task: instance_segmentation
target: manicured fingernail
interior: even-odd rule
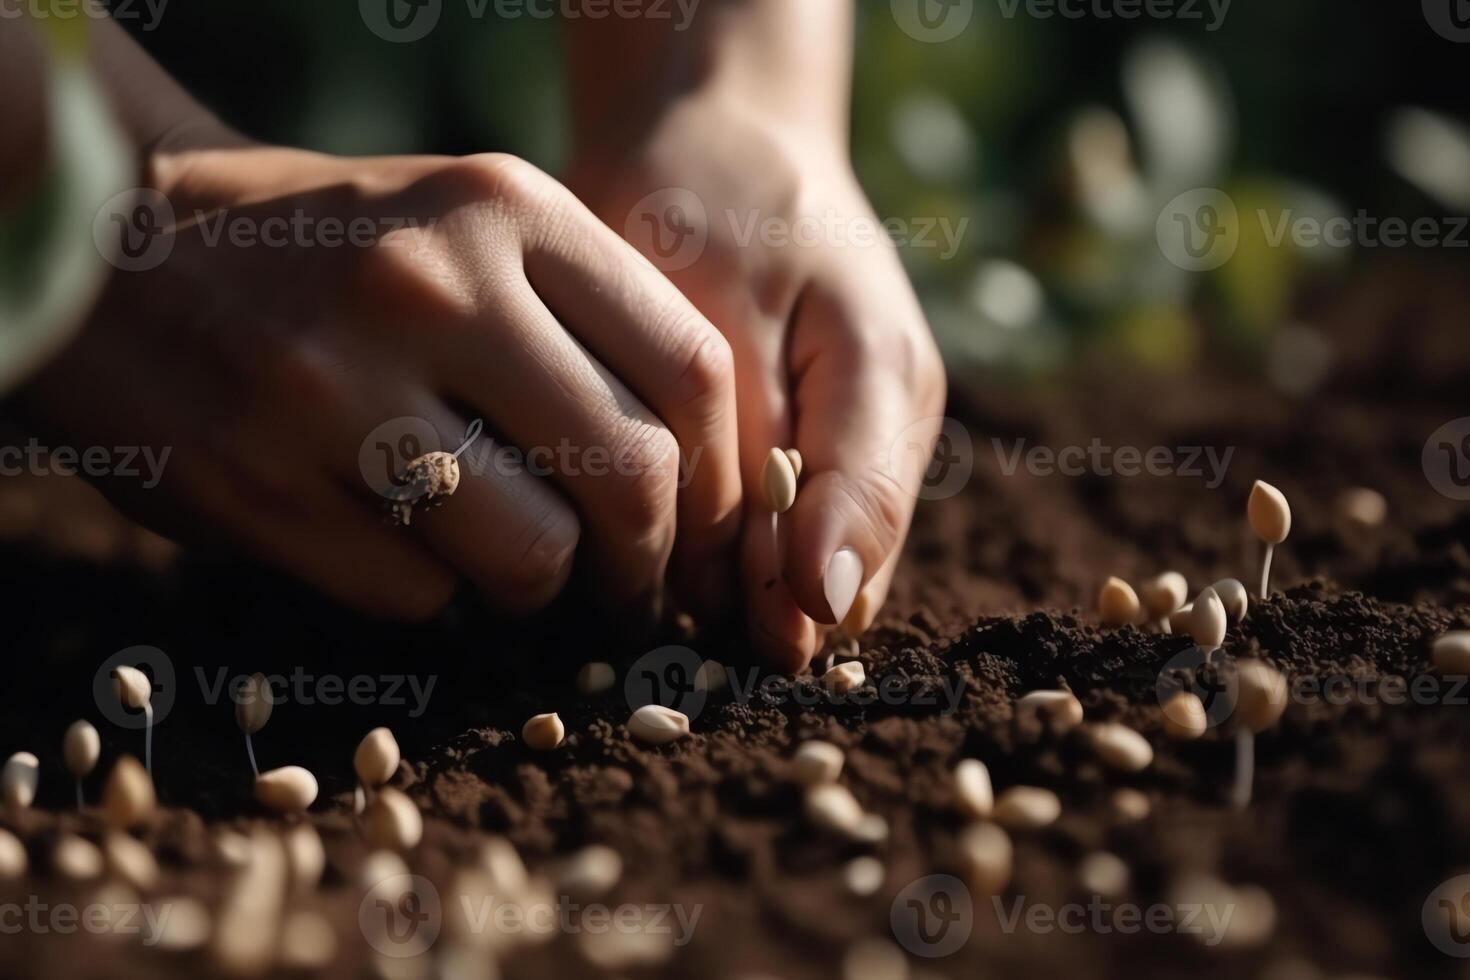
[[[829,561],[823,580],[824,593],[837,623],[841,623],[846,617],[861,587],[864,569],[862,560],[856,551],[848,546],[836,552]]]

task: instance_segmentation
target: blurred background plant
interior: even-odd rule
[[[1310,323],[1311,295],[1376,258],[1394,256],[1465,265],[1470,232],[1459,230],[1459,246],[1381,248],[1357,231],[1348,247],[1274,240],[1282,222],[1306,218],[1432,219],[1446,239],[1470,207],[1470,92],[1463,80],[1468,47],[1434,26],[1434,3],[1238,0],[1218,11],[1205,2],[1174,4],[1192,18],[1104,17],[1127,3],[1072,0],[1081,17],[1039,16],[1012,0],[956,0],[973,14],[965,30],[943,44],[920,41],[900,28],[896,0],[860,0],[853,129],[855,165],[881,217],[964,229],[957,249],[907,247],[903,254],[954,372],[984,368],[1042,376],[1082,358],[1119,358],[1155,370],[1187,370],[1208,355],[1264,371],[1282,391],[1306,394],[1328,370],[1333,347]],[[567,155],[567,118],[558,25],[548,17],[495,18],[495,7],[445,0],[437,28],[417,43],[387,43],[366,28],[354,5],[275,0],[212,0],[207,4],[175,4],[140,40],[210,106],[251,136],[344,154],[509,150],[556,172]],[[1238,239],[1227,262],[1194,272],[1169,259],[1162,238],[1170,201],[1196,188],[1219,188],[1235,208]]]

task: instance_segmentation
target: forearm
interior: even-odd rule
[[[852,0],[703,0],[687,18],[677,1],[648,6],[667,15],[565,19],[576,138],[580,148],[619,139],[656,119],[661,111],[688,94],[704,93],[750,110],[779,126],[843,147],[847,138],[853,20]]]

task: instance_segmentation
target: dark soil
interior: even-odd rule
[[[166,873],[156,895],[196,894],[214,902],[228,879],[208,848],[208,825],[279,824],[251,803],[249,771],[229,699],[206,703],[219,671],[371,677],[382,695],[400,674],[433,686],[421,713],[407,683],[363,706],[292,697],[255,739],[262,767],[300,763],[318,774],[323,794],[313,811],[331,860],[320,894],[305,901],[328,912],[340,933],[333,977],[371,973],[352,873],[365,852],[350,819],[352,748],[370,726],[392,726],[408,760],[398,778],[428,814],[425,841],[408,861],[453,907],[452,874],[485,834],[505,835],[537,871],[589,842],[619,850],[627,870],[605,905],[671,903],[700,914],[690,940],[660,966],[613,971],[616,975],[822,977],[840,975],[844,956],[864,937],[894,942],[894,898],[918,878],[957,871],[951,769],[964,756],[985,760],[998,790],[1018,783],[1052,788],[1064,802],[1062,819],[1043,831],[1014,833],[1015,875],[997,904],[975,891],[970,941],[947,958],[909,957],[913,971],[953,977],[1447,977],[1465,974],[1426,937],[1420,909],[1439,883],[1470,868],[1470,688],[1430,675],[1433,703],[1393,704],[1396,682],[1428,675],[1429,642],[1446,629],[1470,627],[1470,510],[1431,487],[1419,459],[1430,432],[1467,411],[1466,290],[1412,273],[1374,275],[1336,301],[1302,311],[1331,341],[1336,359],[1325,384],[1309,396],[1289,397],[1254,379],[1249,356],[1226,348],[1208,352],[1212,370],[1184,379],[1124,374],[1097,364],[1045,384],[957,383],[950,412],[974,434],[973,475],[960,495],[921,506],[892,598],[861,646],[871,698],[832,703],[811,675],[750,691],[750,658],[727,628],[706,624],[655,640],[612,633],[568,604],[528,624],[498,623],[466,603],[432,628],[382,627],[334,609],[259,570],[192,558],[145,570],[127,556],[156,554],[122,539],[56,548],[73,518],[51,516],[51,486],[7,487],[0,511],[42,514],[13,524],[3,566],[9,639],[0,751],[35,750],[44,763],[38,811],[7,823],[27,839],[33,874],[0,887],[0,903],[86,899],[46,870],[49,844],[64,826],[96,834],[95,817],[73,815],[59,737],[76,716],[102,729],[104,769],[118,752],[142,753],[141,734],[106,723],[91,696],[92,675],[109,654],[138,643],[166,650],[176,673],[176,702],[155,731],[156,778],[165,809],[142,836],[157,849]],[[1352,680],[1344,697],[1295,696],[1280,724],[1258,738],[1253,804],[1242,813],[1228,806],[1236,746],[1228,724],[1189,744],[1164,739],[1156,691],[1160,672],[1189,642],[1140,629],[1100,630],[1089,605],[1109,573],[1135,581],[1169,568],[1185,573],[1193,591],[1225,575],[1255,582],[1261,556],[1243,518],[1253,479],[1276,483],[1293,503],[1293,534],[1277,553],[1273,595],[1228,634],[1225,651],[1270,660],[1303,692],[1325,679]],[[1180,906],[1178,884],[1191,871],[1269,893],[1275,916],[1262,935],[1212,946],[1189,934],[1001,927],[1011,908],[1088,903],[1076,865],[1097,849],[1118,854],[1132,870],[1129,888],[1113,904]],[[625,668],[660,642],[678,642],[729,665],[738,684],[709,696],[687,739],[655,749],[628,740]],[[132,943],[24,930],[0,938],[0,971],[12,976],[201,976],[213,970],[202,954],[171,957]],[[1202,478],[1006,474],[1006,454],[1024,437],[1027,446],[1208,447],[1234,450],[1219,487]],[[891,831],[881,844],[851,844],[811,830],[786,771],[795,743],[824,737],[848,751],[842,781]],[[1154,743],[1155,763],[1135,776],[1103,770],[1079,730],[1060,737],[1015,723],[1011,703],[1027,690],[1068,686],[1093,720],[1124,720]],[[516,949],[500,965],[507,977],[598,975],[576,935]],[[1382,491],[1390,506],[1383,528],[1350,532],[1334,514],[1338,492],[1357,485]],[[527,716],[557,709],[569,731],[561,749],[534,754],[519,742]],[[882,860],[886,879],[874,896],[853,897],[841,883],[845,860],[868,853]],[[619,687],[590,699],[574,694],[575,666],[591,658],[619,666]],[[1149,819],[1120,824],[1109,800],[1124,785],[1152,800]],[[398,962],[383,969],[393,977],[429,975]]]

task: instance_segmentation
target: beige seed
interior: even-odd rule
[[[213,838],[215,854],[225,866],[238,869],[244,867],[250,859],[251,854],[249,838],[243,834],[232,830],[222,828],[216,831]]]
[[[957,802],[961,811],[968,816],[981,819],[990,817],[994,804],[993,787],[988,769],[982,761],[975,759],[964,759],[957,764],[954,771],[954,782]]]
[[[703,691],[707,693],[713,693],[723,689],[728,683],[728,675],[725,666],[718,661],[710,659],[703,662],[697,670],[694,679],[694,687],[696,691]]]
[[[156,885],[160,874],[157,862],[149,848],[137,839],[122,832],[109,831],[104,838],[103,849],[107,865],[113,875],[132,887],[143,892],[151,891]]]
[[[793,474],[795,478],[799,479],[802,473],[803,467],[803,458],[799,450],[792,448],[786,448],[784,452],[792,468]]]
[[[278,836],[260,828],[250,835],[251,859],[230,884],[218,911],[211,952],[216,968],[231,976],[253,976],[265,973],[278,951],[279,931],[286,900],[288,875],[284,850]]]
[[[851,836],[857,834],[866,816],[857,800],[848,789],[836,783],[827,783],[811,787],[807,790],[804,800],[804,811],[807,818],[812,824],[820,829]]]
[[[1182,740],[1191,740],[1201,737],[1208,728],[1208,720],[1205,708],[1200,698],[1191,691],[1180,691],[1175,694],[1162,706],[1163,720],[1163,729],[1167,737]]]
[[[1062,735],[1082,722],[1084,714],[1082,705],[1072,692],[1064,690],[1038,690],[1027,693],[1017,700],[1014,710],[1015,717],[1020,720],[1036,717],[1055,735]]]
[[[86,720],[76,720],[66,731],[63,743],[63,758],[68,771],[77,779],[83,779],[94,769],[100,756],[100,737],[96,728]]]
[[[410,798],[403,793],[390,787],[383,787],[368,808],[365,824],[365,835],[369,844],[376,849],[407,851],[417,846],[423,836],[423,820],[420,811]]]
[[[337,934],[329,920],[322,913],[312,910],[295,910],[288,914],[282,926],[279,964],[287,970],[314,971],[323,969],[332,963],[337,951]]]
[[[375,788],[389,782],[398,770],[401,757],[399,746],[390,729],[379,726],[366,734],[355,751],[353,763],[359,782],[370,788]]]
[[[852,835],[855,841],[876,845],[884,842],[888,839],[890,831],[887,820],[881,814],[871,813],[865,813]]]
[[[863,685],[866,681],[865,669],[860,661],[849,661],[836,665],[826,671],[821,678],[823,685],[836,696],[844,696]]]
[[[39,777],[39,761],[33,753],[21,751],[14,754],[9,758],[0,774],[0,790],[7,808],[17,810],[29,808],[33,803],[37,792]]]
[[[1211,587],[1220,599],[1224,608],[1229,621],[1237,623],[1246,618],[1249,606],[1248,592],[1244,585],[1237,579],[1227,578],[1214,583]]]
[[[503,895],[519,895],[525,892],[529,883],[529,874],[519,854],[509,841],[501,837],[492,837],[484,841],[479,850],[479,866],[490,875],[494,889]]]
[[[1142,583],[1138,594],[1150,620],[1161,620],[1182,606],[1187,598],[1188,589],[1187,582],[1183,575],[1174,571],[1168,571]]]
[[[550,751],[560,745],[565,735],[565,726],[556,712],[535,715],[526,722],[522,730],[522,739],[529,748],[539,751]]]
[[[130,709],[140,710],[151,704],[152,684],[143,672],[132,666],[120,666],[113,669],[112,674],[115,690],[121,702]]]
[[[169,912],[166,916],[160,915],[154,948],[165,951],[178,953],[196,950],[207,943],[212,929],[212,922],[208,908],[196,899],[180,896],[169,896],[154,903],[155,908]]]
[[[100,877],[104,870],[105,864],[102,852],[91,842],[77,836],[69,834],[60,839],[55,846],[52,856],[52,868],[59,876],[76,881],[88,881]]]
[[[274,694],[268,679],[261,673],[256,673],[243,682],[237,694],[235,712],[237,725],[245,735],[253,735],[264,727],[272,713],[274,704]]]
[[[1275,725],[1285,710],[1288,692],[1286,678],[1263,660],[1240,660],[1237,673],[1237,684],[1236,719],[1241,726],[1253,732],[1261,732]]]
[[[833,744],[818,740],[811,740],[800,744],[793,757],[792,774],[796,782],[805,786],[813,786],[836,781],[840,775],[845,759],[843,751]]]
[[[266,807],[281,813],[296,813],[304,811],[315,801],[318,791],[317,779],[305,768],[297,766],[286,766],[260,773],[255,782],[255,794],[257,801]]]
[[[614,888],[622,877],[624,863],[617,851],[604,845],[590,845],[579,850],[570,857],[562,868],[557,880],[560,893],[576,898],[595,899],[604,896]]]
[[[1101,620],[1104,626],[1117,627],[1138,622],[1141,608],[1139,597],[1128,583],[1117,577],[1109,577],[1099,592],[1097,603]]]
[[[406,888],[409,884],[410,870],[400,855],[390,850],[377,850],[369,853],[358,868],[355,876],[359,889],[365,892],[373,891],[377,886],[392,879],[398,879],[394,884],[401,884]],[[380,896],[386,900],[398,897],[385,894]]]
[[[882,862],[874,857],[865,855],[851,859],[843,868],[843,883],[848,892],[859,897],[867,897],[876,893],[882,886],[886,873]]]
[[[690,725],[688,717],[679,711],[656,704],[650,704],[639,708],[632,715],[627,724],[628,732],[637,740],[650,745],[661,745],[675,741],[690,734]]]
[[[1380,527],[1386,519],[1388,506],[1385,497],[1377,491],[1369,488],[1359,487],[1346,489],[1337,498],[1336,509],[1338,518],[1345,528],[1361,533]]]
[[[612,688],[616,682],[616,673],[614,668],[606,662],[590,662],[583,665],[578,671],[576,678],[576,686],[580,694],[589,696],[601,693]]]
[[[156,808],[156,796],[152,780],[142,765],[133,756],[125,755],[119,758],[109,774],[102,793],[102,802],[105,818],[112,827],[122,830],[128,830],[143,824],[151,818]]]
[[[1151,804],[1147,796],[1134,788],[1120,788],[1114,792],[1110,800],[1110,809],[1113,819],[1120,824],[1133,823],[1146,819],[1151,811]]]
[[[1433,642],[1431,658],[1434,667],[1444,674],[1453,676],[1470,675],[1470,630],[1448,631]]]
[[[785,513],[794,503],[797,485],[797,478],[791,461],[780,448],[772,448],[768,453],[764,466],[762,478],[763,500],[766,508],[775,513]]]
[[[299,823],[285,832],[283,842],[287,858],[292,888],[297,895],[309,893],[317,887],[325,870],[326,856],[320,835],[310,823]]]
[[[1179,635],[1192,635],[1192,623],[1193,603],[1187,603],[1171,613],[1167,617],[1171,633]]]
[[[28,862],[25,848],[21,841],[10,831],[0,828],[0,881],[8,881],[22,877],[26,872]]]
[[[1082,860],[1078,868],[1079,881],[1085,891],[1104,897],[1119,897],[1128,891],[1131,875],[1128,866],[1121,858],[1109,852],[1099,851],[1090,854]]]
[[[1227,626],[1227,617],[1223,603],[1213,588],[1206,588],[1195,600],[1189,619],[1189,633],[1199,647],[1208,651],[1218,649],[1225,640]]]
[[[1089,732],[1094,750],[1100,759],[1109,766],[1123,772],[1138,772],[1144,769],[1152,762],[1154,753],[1151,745],[1142,735],[1122,723],[1109,722],[1094,725]]]
[[[1014,857],[1013,846],[1009,836],[1001,827],[991,823],[977,823],[969,826],[961,833],[958,843],[962,871],[970,887],[984,895],[998,895],[1004,891],[1012,876]]]
[[[1279,544],[1288,536],[1291,525],[1291,514],[1287,500],[1277,488],[1258,479],[1253,485],[1248,501],[1248,520],[1253,530],[1262,541],[1271,545]]]
[[[1048,826],[1060,816],[1061,804],[1057,795],[1048,789],[1026,786],[1014,786],[999,794],[993,810],[993,817],[996,822],[1007,829],[1036,829]]]

